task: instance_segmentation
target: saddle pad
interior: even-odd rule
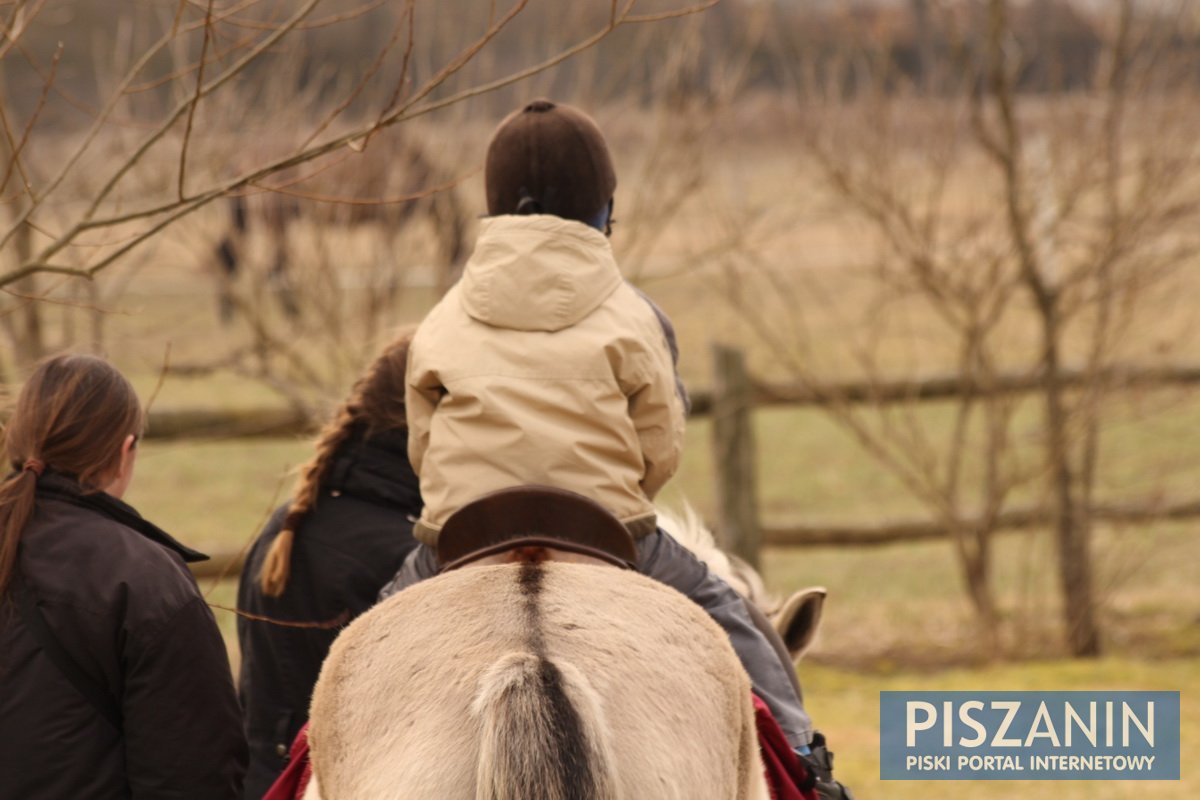
[[[761,753],[772,800],[818,800],[808,770],[793,751],[782,730],[766,705],[760,698],[754,695],[755,719]],[[802,789],[803,785],[811,788]]]
[[[301,727],[290,747],[288,765],[264,795],[262,800],[302,800],[312,775],[312,769],[307,738],[308,722]]]

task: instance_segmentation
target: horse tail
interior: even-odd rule
[[[556,663],[545,656],[529,652],[511,652],[500,659],[483,675],[472,709],[483,725],[477,773],[477,800],[616,800],[617,792],[609,737],[595,690],[578,670],[564,660]]]

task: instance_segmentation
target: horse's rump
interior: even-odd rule
[[[764,796],[747,679],[724,634],[701,609],[671,589],[634,573],[611,568],[552,563],[465,568],[408,588],[358,619],[339,637],[325,663],[312,705],[313,764],[326,797],[547,798],[738,798]]]

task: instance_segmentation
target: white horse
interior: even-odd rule
[[[312,700],[310,737],[314,777],[305,798],[371,800],[377,798],[525,800],[661,800],[706,798],[764,800],[769,796],[758,746],[749,681],[723,631],[696,605],[673,589],[631,571],[609,566],[553,562],[468,566],[411,586],[357,619],[337,639],[324,665]]]

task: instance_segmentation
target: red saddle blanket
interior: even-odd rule
[[[310,760],[307,732],[309,726],[307,721],[299,731],[290,748],[288,765],[263,797],[263,800],[301,800],[312,776],[312,768]]]
[[[765,704],[754,695],[755,718],[760,747],[772,800],[818,800],[813,789],[804,790],[800,788],[808,782],[808,771],[791,748],[778,724]],[[290,749],[288,766],[264,796],[262,800],[301,800],[312,775],[307,736],[307,722],[299,732]]]
[[[792,749],[779,725],[764,702],[754,694],[753,698],[757,732],[768,784],[773,800],[818,800],[807,768]],[[800,787],[810,786],[807,790]]]

